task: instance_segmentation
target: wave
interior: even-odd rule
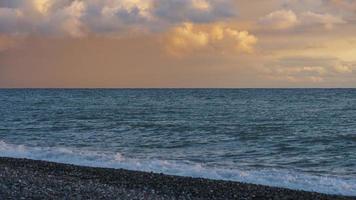
[[[269,169],[253,170],[225,169],[208,167],[201,164],[189,162],[178,161],[134,159],[126,157],[119,153],[93,151],[80,149],[59,147],[32,147],[21,145],[10,144],[0,140],[0,156],[5,157],[24,158],[49,161],[93,167],[120,168],[124,169],[141,171],[161,173],[172,175],[196,177],[220,180],[226,180],[265,185],[301,190],[317,192],[329,194],[335,194],[351,196],[356,196],[356,180],[343,177],[318,176],[299,172],[278,169],[273,170]]]

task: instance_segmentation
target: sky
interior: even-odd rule
[[[0,0],[0,88],[240,88],[339,87],[356,87],[356,0],[160,0]]]

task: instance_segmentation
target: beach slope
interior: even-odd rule
[[[182,177],[118,169],[97,168],[77,166],[43,161],[38,161],[25,159],[5,158],[0,158],[0,199],[123,199],[143,199],[147,200],[152,199],[258,199],[272,199],[276,200],[293,199],[309,200],[327,199],[331,200],[346,199],[356,199],[355,197],[347,197],[292,190],[265,186],[226,181],[212,180],[197,178]]]

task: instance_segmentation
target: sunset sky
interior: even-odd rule
[[[238,88],[253,87],[356,87],[356,0],[351,0],[0,0],[0,87],[6,88],[19,87],[98,87],[123,88],[140,87],[227,87]]]

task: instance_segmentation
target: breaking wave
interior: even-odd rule
[[[178,161],[158,160],[150,160],[129,158],[119,153],[94,151],[63,147],[32,147],[21,145],[10,144],[0,140],[0,156],[5,157],[24,158],[48,161],[94,167],[119,168],[133,170],[161,173],[172,175],[197,177],[221,180],[226,180],[273,186],[300,190],[311,191],[329,194],[336,194],[352,196],[356,196],[356,180],[345,177],[337,177],[319,176],[286,170],[277,169],[273,170],[269,169],[253,170],[225,169],[208,167],[198,163]]]

